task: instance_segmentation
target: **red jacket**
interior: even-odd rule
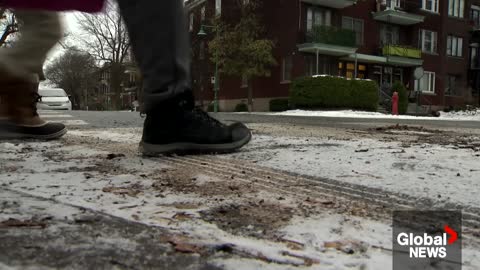
[[[85,12],[98,12],[102,10],[104,4],[104,0],[0,0],[0,6],[17,9],[36,9],[54,11],[71,11],[73,10]]]

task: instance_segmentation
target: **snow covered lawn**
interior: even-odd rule
[[[446,120],[469,121],[480,121],[480,110],[473,112],[462,111],[456,112],[447,112],[449,113],[441,112],[439,117],[433,117],[415,116],[403,115],[397,116],[375,112],[359,111],[349,110],[327,111],[318,111],[296,110],[292,110],[283,112],[275,113],[256,113],[261,114],[291,116],[325,117],[350,118],[377,119],[399,119],[422,120]]]

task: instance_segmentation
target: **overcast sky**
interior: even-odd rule
[[[62,14],[64,26],[64,31],[73,34],[78,33],[79,29],[76,18],[75,17],[75,12],[67,12]],[[50,53],[50,54],[47,60],[47,63],[60,54],[61,54],[62,50],[61,46],[56,46]]]

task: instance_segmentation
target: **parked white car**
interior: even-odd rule
[[[58,88],[44,88],[39,90],[39,95],[42,97],[40,102],[37,103],[37,108],[40,110],[72,110],[72,104],[65,90]]]

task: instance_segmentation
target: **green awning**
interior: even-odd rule
[[[392,56],[387,56],[387,63],[394,66],[405,67],[413,67],[422,66],[423,64],[423,60],[421,59],[417,59],[404,57]]]

